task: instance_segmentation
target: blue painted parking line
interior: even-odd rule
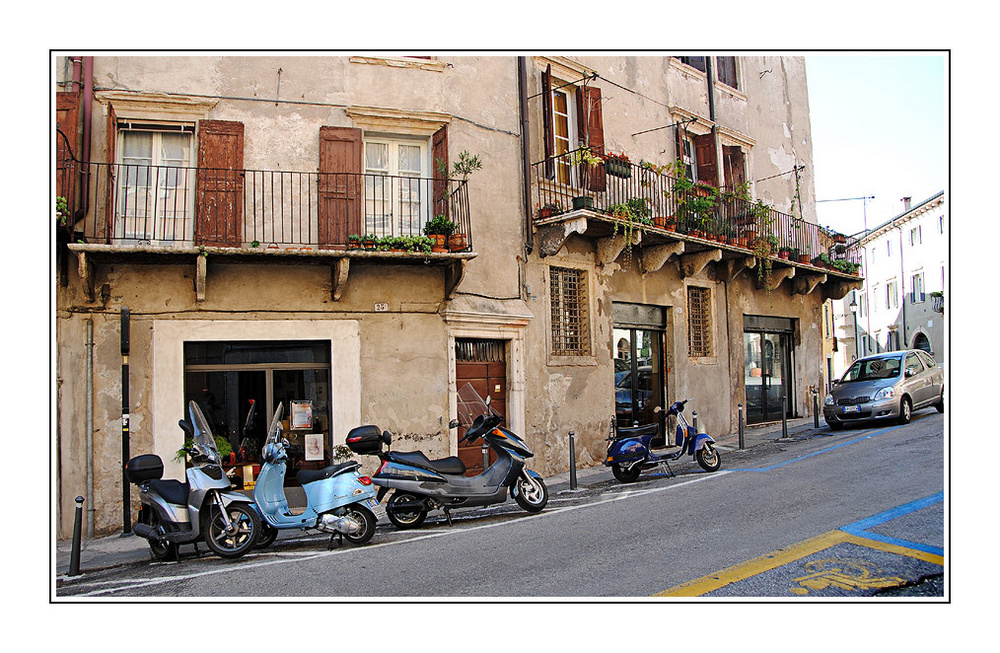
[[[731,472],[767,472],[779,468],[847,446],[861,442],[877,436],[884,433],[900,428],[900,426],[894,426],[877,431],[855,439],[836,444],[830,447],[795,458],[768,467],[760,468],[739,468],[727,470]]]
[[[908,541],[871,532],[869,529],[902,516],[943,501],[943,491],[936,494],[897,507],[843,527],[840,530],[853,535],[903,547],[943,556],[943,548]]]

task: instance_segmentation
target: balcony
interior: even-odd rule
[[[637,248],[641,272],[656,272],[669,260],[675,257],[683,276],[691,276],[713,262],[722,275],[731,279],[744,270],[757,269],[761,284],[772,290],[785,280],[790,280],[793,293],[809,293],[822,283],[831,297],[859,285],[860,250],[855,244],[812,223],[787,215],[749,197],[744,190],[718,189],[679,178],[647,164],[640,165],[620,160],[588,165],[578,151],[532,164],[532,184],[539,252],[542,257],[557,253],[572,233],[596,240],[599,263],[608,265],[627,247]]]
[[[430,179],[373,174],[238,170],[81,162],[66,154],[57,157],[57,193],[67,201],[61,229],[69,250],[77,255],[86,293],[93,299],[93,265],[113,260],[197,261],[198,301],[204,301],[205,256],[223,256],[236,262],[291,260],[333,267],[333,299],[339,299],[351,265],[427,265],[445,268],[447,294],[451,297],[464,274],[466,262],[474,256],[467,185],[464,181],[440,178]],[[454,231],[450,244],[439,247],[423,232],[433,216],[443,215]]]

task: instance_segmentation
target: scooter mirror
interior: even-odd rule
[[[653,410],[654,414],[659,414],[663,413],[663,408],[660,406],[655,406]]]
[[[449,422],[449,429],[452,429],[457,428],[460,426],[460,422],[456,419],[454,419]]]
[[[491,403],[491,397],[492,396],[488,395],[485,400],[486,405],[489,406]]]

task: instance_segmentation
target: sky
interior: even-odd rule
[[[946,189],[949,152],[947,140],[948,100],[947,53],[930,51],[910,53],[838,53],[806,55],[806,63],[818,223],[849,235],[880,225],[904,211],[901,198],[910,196],[914,205]],[[867,201],[849,199],[874,196]]]

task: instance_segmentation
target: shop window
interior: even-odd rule
[[[689,286],[688,291],[688,355],[693,358],[706,357],[712,356],[711,317],[711,291],[707,288]]]
[[[572,356],[590,355],[590,346],[588,297],[586,272],[582,270],[552,267],[549,272],[550,276],[550,295],[552,355]]]
[[[330,397],[331,374],[330,341],[249,341],[213,342],[186,342],[184,346],[185,375],[185,402],[193,400],[199,403],[215,435],[227,440],[233,454],[223,461],[237,488],[250,489],[269,421],[279,403],[284,407],[284,435],[290,442],[289,469],[317,469],[332,463]]]

